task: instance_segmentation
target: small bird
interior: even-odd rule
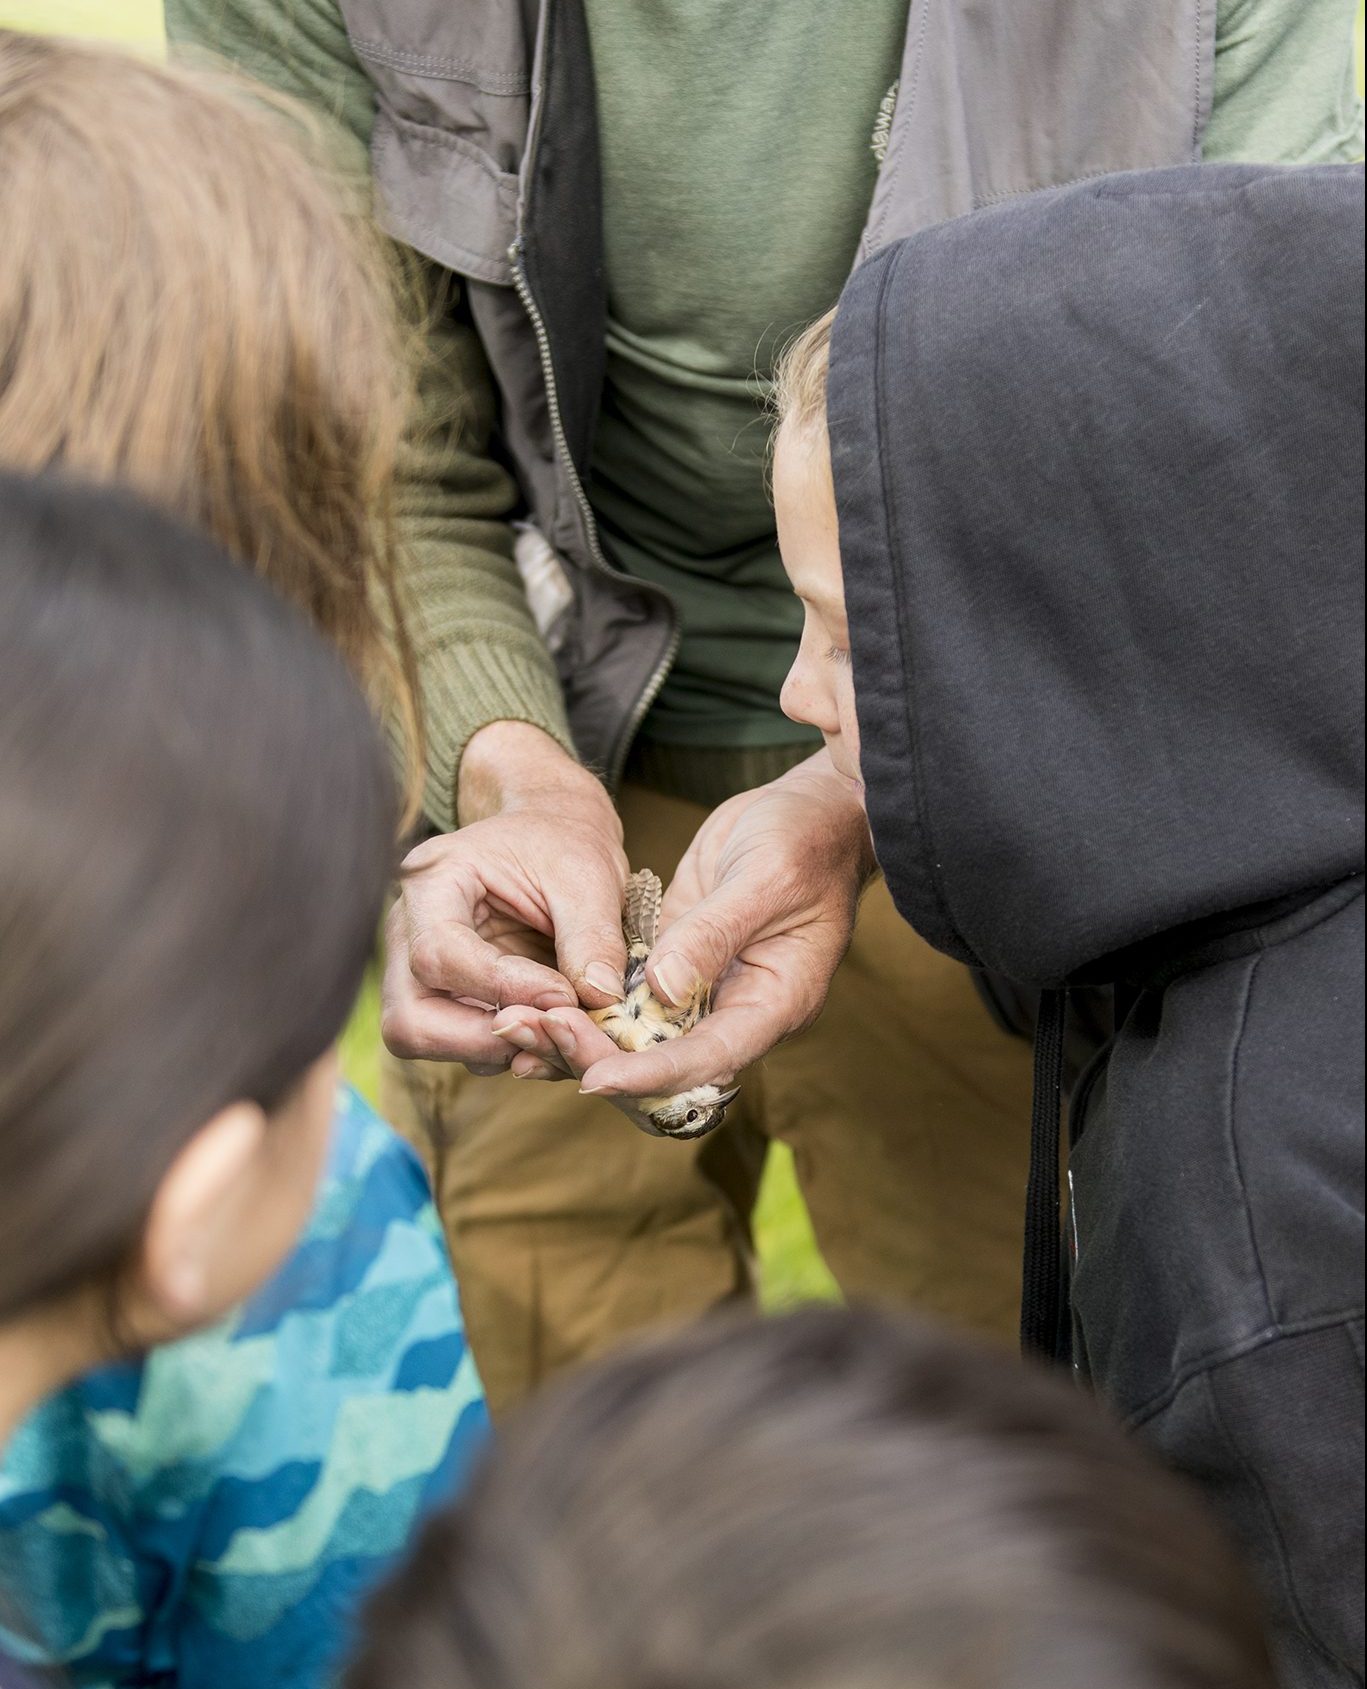
[[[590,1016],[624,1052],[640,1052],[688,1033],[710,1009],[710,988],[700,985],[688,1002],[675,1008],[656,998],[646,979],[646,965],[658,938],[663,886],[657,875],[646,869],[633,875],[627,883],[623,927],[628,949],[624,999]],[[684,1141],[701,1138],[721,1126],[728,1106],[738,1094],[739,1086],[725,1092],[715,1085],[704,1085],[671,1097],[645,1097],[637,1105],[648,1123],[641,1128],[653,1135]]]

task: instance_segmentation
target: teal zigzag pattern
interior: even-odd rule
[[[330,1682],[360,1603],[430,1511],[456,1493],[488,1430],[482,1392],[464,1337],[458,1298],[424,1177],[411,1151],[348,1090],[341,1092],[328,1173],[308,1231],[286,1267],[252,1302],[219,1327],[88,1379],[48,1402],[19,1430],[0,1467],[0,1584],[7,1610],[22,1615],[23,1631],[0,1629],[0,1647],[31,1665],[61,1664],[73,1689],[126,1689],[168,1678],[182,1689],[317,1689]]]

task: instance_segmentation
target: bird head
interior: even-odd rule
[[[669,1098],[647,1098],[639,1105],[646,1124],[643,1128],[654,1135],[682,1141],[698,1139],[710,1133],[722,1124],[729,1104],[738,1094],[739,1086],[724,1092],[717,1085],[705,1085]]]

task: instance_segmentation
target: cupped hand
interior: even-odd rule
[[[515,1005],[504,1010],[497,1019],[498,1035],[517,1046],[519,1052],[510,1069],[517,1078],[553,1081],[579,1080],[585,1094],[597,1094],[592,1087],[583,1087],[584,1076],[597,1064],[620,1053],[611,1039],[581,1008],[565,1006],[546,1011]],[[604,1097],[640,1129],[654,1131],[633,1095],[604,1092]]]
[[[401,870],[400,894],[388,921],[382,1023],[384,1042],[400,1057],[461,1062],[480,1074],[504,1071],[522,1055],[546,1065],[559,1059],[550,1035],[534,1029],[522,1045],[494,1032],[500,1011],[517,1004],[544,1011],[560,1007],[603,1007],[620,994],[625,955],[620,915],[627,868],[619,820],[603,787],[538,729],[518,723],[496,723],[474,737],[461,766],[461,831],[429,840],[410,853]]]
[[[712,1012],[687,1036],[633,1055],[621,1053],[589,1022],[601,1042],[587,1040],[577,1019],[558,1010],[541,1018],[570,1025],[582,1035],[577,1070],[585,1091],[618,1100],[680,1093],[701,1084],[728,1084],[779,1043],[810,1025],[820,1013],[833,976],[850,943],[860,895],[876,868],[861,795],[822,752],[774,783],[729,800],[705,821],[681,863],[664,901],[661,936],[647,971],[652,990],[665,1002],[683,1003],[700,981],[712,985]]]

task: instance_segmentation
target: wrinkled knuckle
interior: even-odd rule
[[[488,985],[492,988],[494,1006],[500,1008],[518,1002],[518,979],[519,959],[508,955],[500,955],[493,962],[487,976]]]
[[[563,875],[581,887],[604,891],[616,897],[625,883],[629,869],[620,847],[596,834],[583,834],[568,839],[562,831],[556,839],[556,848]]]
[[[658,1077],[652,1076],[651,1087],[665,1094],[672,1094],[687,1088],[687,1073],[688,1063],[686,1058],[671,1051],[667,1053],[661,1053],[659,1060]]]
[[[716,1082],[734,1077],[747,1062],[741,1048],[726,1034],[716,1032],[710,1037],[707,1048],[708,1082]]]
[[[696,911],[691,922],[690,949],[696,953],[703,953],[709,961],[719,966],[731,957],[741,941],[740,925],[734,918],[718,915],[705,909]]]
[[[435,986],[440,983],[444,969],[444,948],[440,940],[432,933],[419,933],[410,940],[408,951],[409,968],[415,978],[424,985]]]
[[[408,1018],[402,1010],[387,1008],[382,1011],[380,1022],[380,1033],[383,1044],[397,1058],[405,1060],[419,1059],[426,1053],[414,1033]]]
[[[431,867],[441,859],[445,852],[446,841],[445,837],[435,837],[422,841],[413,847],[403,859],[400,870],[401,874],[418,874]]]
[[[624,941],[620,924],[603,922],[590,924],[577,930],[571,937],[571,943],[574,949],[581,954],[585,962],[611,955],[615,951],[622,951]]]
[[[482,872],[474,860],[463,857],[454,857],[447,865],[447,890],[455,894],[457,902],[472,904],[482,894],[484,883]]]

